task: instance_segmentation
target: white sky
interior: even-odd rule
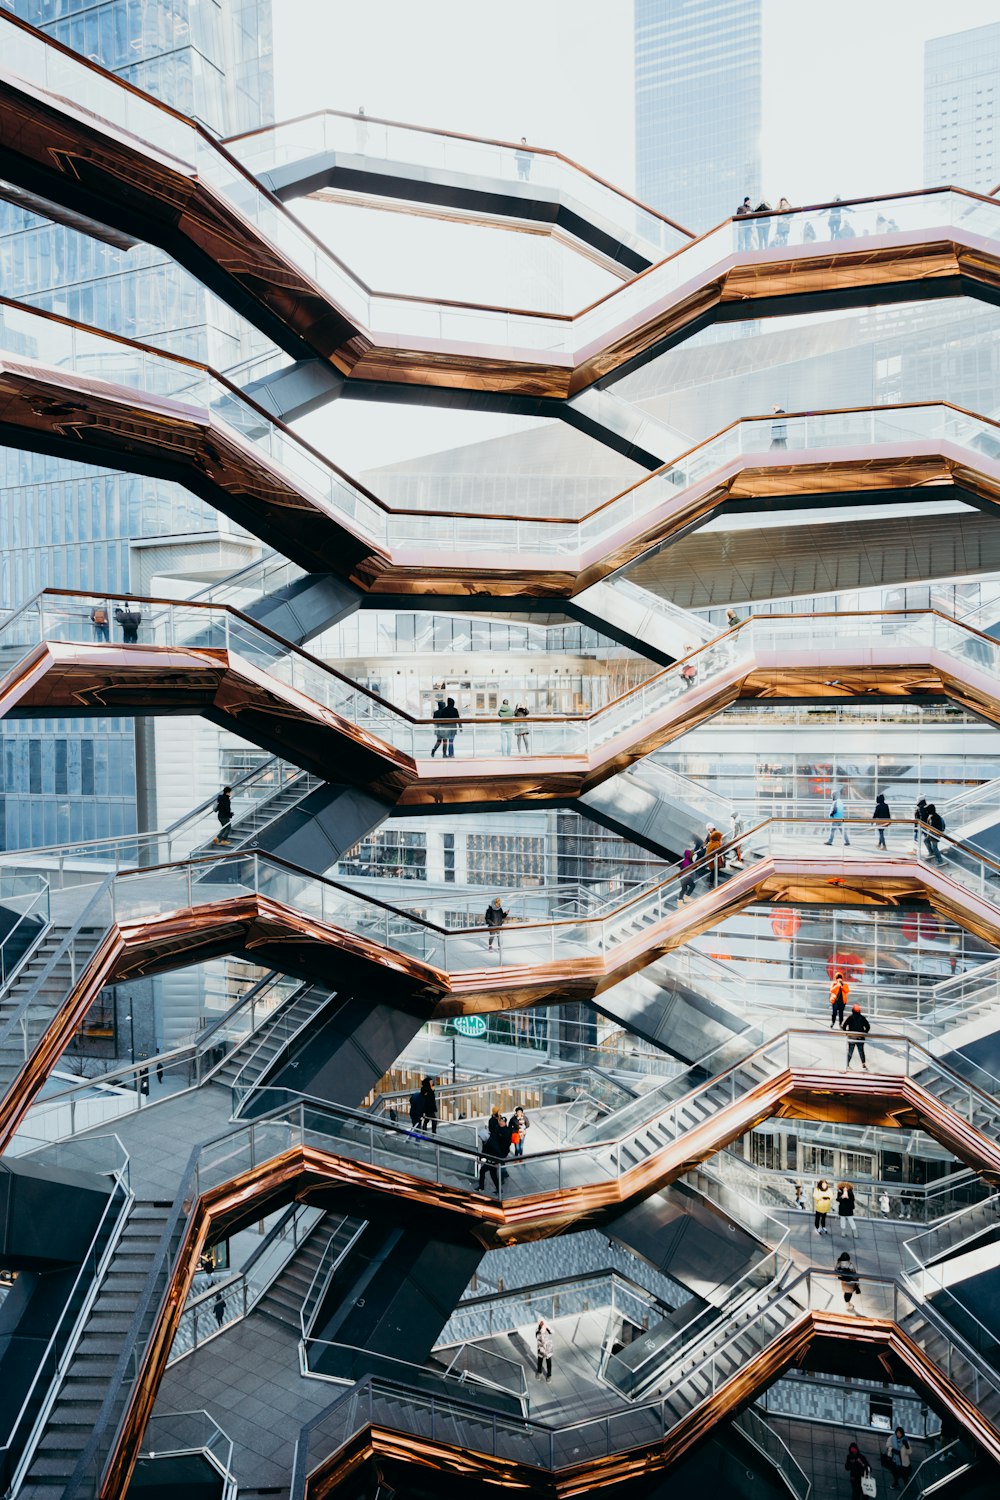
[[[476,134],[528,139],[561,150],[627,188],[633,183],[632,0],[388,0],[275,0],[278,119],[325,107],[355,110]],[[765,35],[764,191],[774,199],[784,193],[793,202],[921,187],[923,42],[929,37],[1000,20],[998,0],[764,0]]]
[[[455,130],[554,147],[628,190],[634,183],[633,6],[628,0],[370,0],[274,0],[277,119],[329,107]],[[926,38],[1000,20],[997,0],[764,0],[764,194],[805,203],[923,186],[923,46]],[[512,430],[516,423],[464,413],[460,440],[448,411],[384,410],[359,403],[335,403],[297,426],[354,474],[368,466],[376,452],[383,463]]]

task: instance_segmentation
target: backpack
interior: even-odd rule
[[[96,625],[106,625],[108,621],[107,611],[100,607],[97,607],[92,611],[91,618],[92,623]]]

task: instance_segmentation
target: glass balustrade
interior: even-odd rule
[[[603,221],[650,260],[658,260],[689,242],[692,237],[663,216],[554,151],[436,131],[396,122],[328,110],[224,141],[227,151],[258,177],[279,167],[291,165],[320,154],[335,153],[351,158],[362,157],[369,164],[392,164],[394,177],[407,168],[445,172],[453,178],[488,179],[514,187],[527,202],[547,194],[570,201],[577,213],[582,208],[599,225]],[[367,190],[378,197],[377,187]]]
[[[1000,204],[954,189],[828,204],[725,222],[574,317],[549,317],[478,307],[450,306],[373,293],[274,199],[263,192],[249,172],[191,122],[70,53],[58,51],[46,38],[4,20],[4,69],[58,100],[72,99],[77,107],[133,138],[133,147],[157,165],[203,181],[255,231],[293,263],[362,328],[390,330],[393,335],[566,354],[607,338],[611,331],[679,293],[681,289],[722,273],[734,255],[753,253],[754,260],[785,260],[789,246],[799,247],[801,261],[814,246],[826,257],[832,244],[841,252],[886,249],[915,237],[951,239],[957,234],[990,243],[1000,235]]]
[[[585,717],[534,716],[518,721],[527,734],[529,756],[599,756],[653,733],[663,733],[682,715],[686,724],[708,712],[715,692],[727,690],[752,668],[771,662],[779,670],[802,666],[819,675],[825,669],[931,666],[993,693],[1000,678],[1000,644],[929,610],[909,613],[838,615],[834,637],[827,616],[758,617],[746,621]],[[301,704],[303,713],[330,712],[404,755],[430,758],[442,727],[454,734],[446,746],[457,759],[495,756],[516,761],[513,722],[465,717],[453,722],[417,719],[235,612],[214,606],[156,600],[132,601],[141,616],[137,645],[212,651],[225,650],[268,678],[268,689]],[[113,615],[121,599],[48,591],[36,596],[0,626],[0,659],[9,669],[40,641],[88,643],[99,649],[89,615],[99,605]]]

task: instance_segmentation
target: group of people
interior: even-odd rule
[[[854,1221],[855,1211],[855,1196],[852,1184],[846,1181],[838,1184],[836,1190],[836,1204],[842,1235],[857,1238],[857,1228]],[[820,1179],[813,1189],[814,1224],[815,1232],[820,1235],[829,1235],[826,1221],[834,1202],[832,1189],[827,1179]],[[802,1209],[806,1207],[801,1183],[794,1184],[796,1206]]]
[[[462,729],[460,712],[453,697],[446,698],[439,697],[432,718],[435,722],[435,737],[431,752],[432,757],[441,749],[443,758],[454,757],[456,736]]]
[[[928,857],[938,864],[944,864],[939,848],[939,839],[946,826],[945,821],[934,805],[921,796],[914,808],[913,842],[917,845],[922,831]],[[845,847],[851,845],[846,823],[846,791],[842,789],[833,793],[831,806],[828,816],[831,826],[826,844],[831,847],[838,831]],[[884,793],[878,793],[871,819],[878,832],[878,848],[887,850],[886,831],[893,818]]]
[[[480,1191],[484,1191],[486,1178],[488,1174],[495,1190],[499,1194],[502,1179],[507,1174],[503,1163],[513,1155],[514,1160],[523,1158],[525,1138],[531,1123],[523,1106],[518,1105],[509,1116],[501,1113],[499,1106],[493,1106],[488,1122],[479,1129],[480,1162],[478,1186]],[[548,1370],[551,1375],[551,1359]],[[549,1354],[551,1357],[551,1339]]]
[[[783,195],[775,206],[763,198],[754,208],[748,194],[736,209],[738,250],[742,251],[769,248],[773,227],[775,247],[788,245],[795,209]],[[859,233],[852,222],[854,211],[838,196],[830,205],[802,221],[802,243],[810,243],[817,239],[816,219],[826,219],[826,237],[832,240],[854,239]],[[876,217],[874,229],[877,235],[898,231],[898,225],[894,219],[880,212]],[[865,237],[870,231],[862,226],[860,234]]]
[[[114,618],[122,630],[122,644],[138,644],[138,631],[142,621],[142,613],[134,604],[127,600],[122,600],[114,610]],[[89,617],[95,642],[108,643],[110,638],[110,623],[108,609],[104,604],[97,604],[91,609]]]
[[[528,725],[524,722],[529,716],[529,710],[525,704],[519,703],[512,709],[508,699],[504,698],[498,710],[498,717],[501,722],[501,753],[505,756],[512,755],[515,743],[518,753],[528,753]]]
[[[727,837],[713,824],[707,825],[705,836],[698,836],[692,844],[685,848],[680,863],[682,878],[677,901],[683,903],[695,897],[697,879],[703,879],[709,887],[716,885],[728,861],[734,865],[742,862],[742,849],[740,840],[744,832],[744,824],[739,812],[734,809],[730,815],[730,824]],[[729,845],[726,852],[722,852],[725,845]]]
[[[850,1012],[845,1015],[847,1000],[850,993],[850,985],[842,970],[836,970],[831,983],[830,992],[831,1014],[830,1030],[837,1027],[849,1034],[846,1067],[850,1069],[853,1057],[857,1053],[862,1069],[867,1072],[864,1038],[871,1030],[869,1019],[865,1017],[859,1004],[852,1004]]]
[[[911,1463],[911,1446],[903,1425],[896,1425],[893,1432],[888,1435],[881,1456],[882,1463],[891,1476],[893,1489],[898,1490],[907,1478]],[[850,1479],[852,1500],[861,1500],[876,1493],[871,1465],[855,1441],[849,1447],[844,1466]]]

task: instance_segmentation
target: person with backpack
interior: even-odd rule
[[[850,992],[850,987],[842,972],[838,970],[831,984],[830,994],[831,1008],[832,1006],[830,1029],[834,1029],[835,1026],[843,1027],[846,1002]]]
[[[830,836],[826,841],[827,846],[832,846],[838,829],[841,833],[844,846],[850,846],[850,841],[846,827],[844,826],[845,812],[841,794],[834,792],[829,817],[831,824]]]
[[[216,798],[214,809],[220,825],[219,833],[212,842],[217,845],[229,845],[230,841],[229,836],[233,819],[233,811],[230,794],[232,789],[230,786],[224,786]]]
[[[928,804],[925,798],[921,797],[917,802],[914,811],[914,820],[913,841],[915,845],[919,843],[922,830],[921,826],[925,821]]]
[[[141,612],[126,600],[115,611],[115,619],[121,627],[123,644],[136,644],[138,639],[138,630],[141,624],[142,618]]]
[[[695,877],[692,872],[695,861],[693,850],[689,847],[684,850],[680,864],[680,868],[683,874],[678,894],[678,905],[694,896],[695,888]]]
[[[944,832],[946,825],[943,816],[938,813],[935,804],[929,804],[926,809],[924,821],[929,831],[925,835],[925,843],[928,856],[938,865],[943,865],[944,861],[940,853],[938,837],[936,835]]]
[[[862,1013],[860,1005],[854,1003],[851,1013],[843,1024],[842,1029],[854,1037],[862,1037],[870,1032],[870,1024]],[[864,1041],[860,1040],[849,1040],[848,1045],[846,1067],[850,1070],[853,1054],[857,1050],[863,1071],[868,1071],[866,1061]]]
[[[424,1117],[424,1097],[421,1089],[412,1092],[409,1099],[409,1112],[412,1131],[419,1131]]]
[[[93,629],[94,642],[109,643],[109,619],[107,609],[102,605],[97,605],[91,610],[89,618]]]

